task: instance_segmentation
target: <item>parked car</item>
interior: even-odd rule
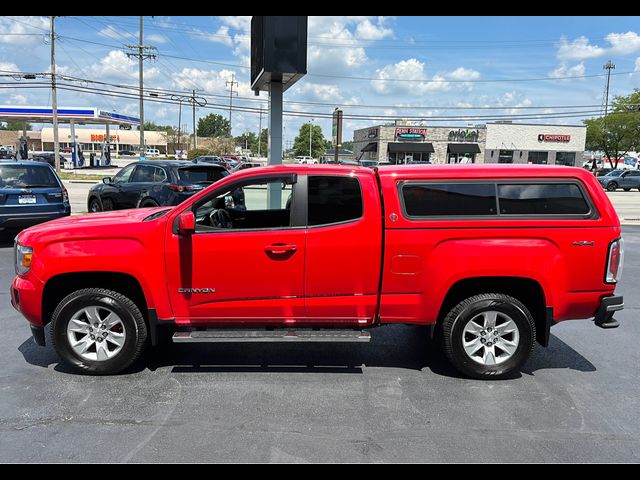
[[[147,148],[145,151],[145,156],[148,157],[156,157],[160,156],[160,151],[157,149]]]
[[[609,199],[592,174],[581,169],[556,166],[496,165],[389,167],[379,170],[358,167],[326,166],[311,169],[293,164],[238,172],[197,193],[173,209],[147,209],[65,219],[30,228],[16,237],[16,274],[10,290],[12,303],[28,320],[36,343],[45,345],[44,326],[51,323],[55,349],[64,362],[83,373],[112,374],[126,369],[149,347],[171,333],[173,342],[368,342],[379,326],[398,324],[430,325],[450,362],[467,377],[494,380],[517,372],[530,356],[536,342],[547,347],[552,326],[566,320],[594,317],[596,327],[617,328],[613,314],[623,308],[623,297],[614,293],[622,271],[623,245],[619,220]],[[232,194],[239,190],[246,193],[246,202]],[[609,355],[616,356],[614,343]]]
[[[55,168],[55,152],[34,152],[32,157],[34,161],[38,161],[47,163]],[[59,156],[61,164],[64,163],[64,159],[60,154]]]
[[[248,162],[243,162],[239,164],[231,170],[232,172],[233,173],[250,168],[254,168],[263,166],[263,164],[258,162],[250,162],[246,161]]]
[[[597,177],[597,179],[601,186],[608,191],[615,191],[619,188],[621,188],[625,191],[629,191],[633,188],[640,190],[640,171],[634,170],[614,170],[606,175]]]
[[[597,169],[594,173],[595,176],[597,177],[606,175],[613,171],[614,169],[609,167],[605,167],[603,168]]]
[[[0,160],[5,159],[13,159],[15,158],[15,154],[13,151],[5,149],[6,148],[0,147]]]
[[[227,170],[231,170],[231,165],[228,160],[217,156],[206,155],[208,156],[200,156],[193,159],[192,162],[196,164],[214,164],[222,166]]]
[[[177,205],[205,187],[229,175],[229,171],[218,165],[195,165],[191,162],[185,161],[156,161],[150,160],[128,164],[113,177],[104,177],[103,182],[92,187],[89,192],[87,203],[89,212],[95,212],[124,209]]]
[[[379,165],[379,162],[375,160],[360,160],[359,163],[362,166],[371,168],[376,167]]]
[[[131,150],[119,150],[118,153],[119,155],[130,156],[137,156],[139,152],[135,152]]]
[[[0,232],[6,235],[40,223],[70,215],[71,209],[67,191],[54,170],[46,163],[24,160],[26,161],[0,161]]]

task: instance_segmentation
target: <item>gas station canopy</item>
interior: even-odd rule
[[[119,124],[140,125],[140,119],[135,117],[108,111],[92,107],[58,107],[57,112],[58,118],[60,122],[72,122],[76,124]],[[51,107],[30,106],[0,106],[0,121],[17,120],[21,120],[34,123],[52,123],[53,117],[53,112]]]

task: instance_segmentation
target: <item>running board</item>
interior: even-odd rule
[[[370,333],[366,331],[352,330],[313,330],[309,329],[289,330],[237,330],[209,329],[174,333],[172,339],[173,343],[235,343],[258,342],[351,342],[370,342]]]

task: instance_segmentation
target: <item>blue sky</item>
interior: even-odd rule
[[[486,122],[471,116],[504,115],[541,115],[516,121],[577,124],[601,105],[605,80],[602,65],[610,58],[616,65],[611,83],[611,94],[627,94],[640,85],[640,26],[639,17],[309,17],[308,75],[285,93],[285,109],[297,115],[285,117],[284,142],[292,141],[302,123],[314,120],[329,138],[332,129],[328,117],[337,105],[348,115],[385,118],[346,118],[343,138],[350,140],[353,130],[408,116],[423,119],[427,125],[463,125]],[[148,17],[144,18],[145,43],[157,47],[157,60],[145,62],[145,88],[160,91],[159,99],[170,100],[169,90],[177,93],[198,89],[210,108],[198,108],[197,116],[215,112],[228,116],[228,90],[225,83],[234,75],[239,84],[233,103],[244,111],[233,112],[233,135],[258,130],[258,107],[266,104],[266,94],[255,97],[249,87],[250,17]],[[139,17],[67,16],[56,19],[58,73],[70,78],[61,82],[81,91],[60,90],[58,101],[61,106],[93,106],[138,115],[138,100],[107,96],[108,91],[132,94],[136,91],[70,79],[71,77],[117,85],[137,85],[137,61],[126,57],[124,45],[137,43]],[[49,72],[49,46],[43,39],[49,28],[49,17],[0,17],[0,72]],[[50,91],[45,88],[23,88],[32,81],[4,77],[0,86],[0,104],[50,105]],[[179,105],[153,102],[151,96],[145,104],[145,118],[161,124],[178,124]],[[182,122],[191,131],[191,110],[183,105]],[[562,112],[577,112],[575,117],[549,118]],[[560,105],[581,107],[560,109]]]

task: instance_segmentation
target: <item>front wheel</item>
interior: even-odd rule
[[[53,346],[61,358],[79,372],[102,375],[118,373],[131,365],[142,354],[147,342],[147,328],[142,314],[134,302],[120,293],[106,289],[88,288],[71,293],[59,303],[52,317],[53,335]]]
[[[536,336],[535,323],[528,309],[518,300],[510,296],[498,293],[488,293],[473,296],[462,301],[449,311],[442,323],[442,339],[444,353],[452,364],[460,371],[469,377],[481,379],[498,379],[506,377],[521,367],[528,358],[533,348]]]
[[[93,198],[90,202],[89,207],[89,212],[92,213],[102,212],[102,207],[98,199],[97,198]]]
[[[632,189],[630,188],[625,188],[623,190],[626,192],[628,192]]]

